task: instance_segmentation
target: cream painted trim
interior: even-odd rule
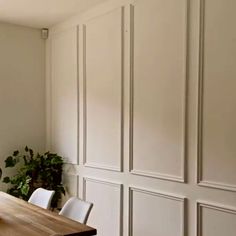
[[[79,183],[80,177],[79,175],[76,175],[76,197],[79,198],[79,194],[80,184],[79,185],[80,181]]]
[[[122,13],[121,14],[125,13],[124,12],[125,6],[121,5],[121,6],[114,7],[111,9],[107,10],[104,12],[97,15],[95,15],[91,17],[90,17],[84,21],[85,23],[84,22],[85,26],[87,22],[88,24],[89,22],[99,18],[108,14],[116,10],[120,9]]]
[[[89,163],[87,160],[87,152],[86,154],[87,146],[87,100],[86,89],[87,91],[86,82],[86,24],[87,23],[83,24],[83,164],[86,168],[87,167],[114,171],[121,172],[123,171],[123,167],[124,145],[124,58],[124,32],[125,28],[124,13],[125,8],[126,7],[122,6],[118,8],[121,9],[121,133],[120,137],[121,141],[120,146],[121,146],[120,155],[120,162],[118,167],[114,166],[104,165],[102,165],[98,163]],[[117,8],[116,8],[102,15],[101,16],[105,15],[115,10],[117,10]],[[98,15],[96,18],[99,17]]]
[[[199,184],[202,180],[202,130],[202,114],[203,108],[202,110],[203,102],[203,68],[204,60],[203,62],[204,56],[204,11],[203,0],[198,0],[200,1],[199,26],[199,69],[198,74],[199,72],[198,81],[198,119],[197,123],[198,127],[197,148],[197,183]]]
[[[202,154],[202,143],[203,135],[202,131],[203,127],[203,118],[204,86],[204,82],[203,84],[204,78],[204,42],[205,20],[205,0],[199,0],[200,2],[200,8],[199,13],[200,17],[199,30],[199,66],[198,87],[198,121],[197,123],[198,127],[197,148],[197,184],[200,186],[204,186],[204,187],[220,189],[228,191],[236,191],[236,185],[231,185],[231,184],[215,182],[216,181],[203,180],[203,176],[202,175],[203,171]]]
[[[187,174],[186,164],[187,160],[186,156],[187,154],[187,135],[188,129],[187,131],[188,121],[188,83],[189,67],[188,63],[189,59],[189,6],[190,8],[189,0],[185,0],[185,28],[186,26],[185,34],[185,63],[184,67],[185,75],[184,101],[183,128],[184,126],[183,135],[183,152],[181,160],[182,164],[181,176],[177,176],[155,172],[144,171],[140,170],[135,170],[133,166],[133,135],[134,131],[133,124],[134,97],[134,9],[135,5],[130,4],[130,122],[129,120],[130,125],[129,144],[130,144],[129,159],[129,171],[133,174],[161,179],[166,180],[185,183]]]
[[[217,182],[204,180],[200,180],[198,183],[199,186],[201,186],[205,187],[218,189],[228,191],[234,191],[232,192],[236,191],[236,186],[234,185],[230,185],[225,183],[221,183]]]
[[[206,208],[222,212],[231,214],[236,215],[236,208],[231,207],[219,204],[207,202],[205,201],[197,201],[196,204],[196,236],[202,236],[202,208]]]
[[[182,202],[181,219],[182,217],[181,230],[182,231],[181,234],[183,236],[185,236],[186,220],[186,207],[185,207],[187,199],[185,197],[174,194],[172,194],[154,191],[136,187],[132,186],[130,186],[129,189],[129,218],[129,232],[128,236],[133,236],[133,192],[137,192],[158,197],[163,198],[169,199],[175,201]]]
[[[83,118],[82,116],[83,122],[83,165],[87,164],[86,163],[86,148],[87,132],[87,103],[86,86],[86,25],[83,24],[82,30],[83,30],[82,34],[83,38],[83,49],[82,47],[83,53],[83,58],[82,56],[83,64],[83,96],[82,100],[83,106]]]
[[[100,179],[93,177],[83,177],[83,198],[86,202],[86,184],[87,182],[91,182],[96,183],[103,184],[118,188],[120,193],[120,200],[119,205],[120,203],[119,210],[120,208],[119,217],[119,235],[122,236],[123,236],[123,207],[124,203],[123,194],[123,184],[109,181],[109,180]]]
[[[165,174],[161,174],[154,172],[138,170],[130,170],[130,171],[132,174],[141,176],[153,178],[166,180],[169,181],[179,182],[184,183],[185,181],[182,177],[176,176]]]
[[[46,79],[47,95],[46,104],[47,114],[46,118],[47,128],[47,136],[46,145],[48,150],[51,150],[52,146],[52,41],[50,37],[47,41],[48,48],[46,69],[47,74],[46,75]]]
[[[79,39],[80,31],[80,27],[78,24],[76,27],[77,32],[76,34],[77,40],[76,38],[77,46],[77,79],[77,161],[76,165],[78,165],[80,164],[79,160],[80,146],[80,98],[79,94],[80,80],[80,59],[79,54],[80,46],[79,48],[80,38]],[[77,195],[78,197],[78,194]]]
[[[51,33],[49,31],[49,35],[48,40],[54,38],[58,37],[63,33],[69,31],[70,31],[77,28],[78,26],[78,24],[75,24],[71,26],[62,30]]]
[[[105,170],[119,172],[123,171],[120,169],[122,168],[117,168],[113,166],[106,165],[102,165],[97,163],[91,163],[93,162],[87,163],[89,162],[84,162],[84,166],[86,167]]]

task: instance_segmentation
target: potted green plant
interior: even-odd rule
[[[21,199],[28,200],[34,190],[40,187],[51,190],[55,190],[55,194],[52,200],[52,206],[53,208],[57,207],[58,202],[61,198],[61,194],[65,194],[65,190],[62,183],[63,160],[62,157],[54,153],[47,152],[43,154],[36,153],[35,155],[34,151],[26,146],[23,155],[18,150],[14,151],[12,155],[7,157],[5,161],[5,168],[15,168],[17,173],[11,177],[7,176],[2,179],[4,183],[11,184],[7,191],[8,193]]]

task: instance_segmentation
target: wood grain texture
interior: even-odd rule
[[[6,235],[13,236],[29,236],[44,236],[58,235],[56,234],[71,236],[87,236],[96,235],[96,230],[90,227],[80,223],[71,220],[52,212],[38,207],[16,198],[12,196],[2,192],[0,192],[0,236]]]

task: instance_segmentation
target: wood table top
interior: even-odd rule
[[[59,215],[56,213],[40,208],[22,200],[0,191],[0,236],[51,236],[59,234],[59,235],[74,236],[89,236],[96,235],[96,229],[90,227]]]

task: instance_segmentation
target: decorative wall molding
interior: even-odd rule
[[[161,198],[164,198],[182,203],[181,218],[181,227],[182,231],[181,234],[182,236],[186,236],[185,232],[186,214],[185,215],[186,207],[185,209],[186,201],[187,199],[184,197],[178,195],[154,191],[136,187],[130,186],[129,189],[129,224],[128,222],[129,228],[129,236],[133,236],[133,192],[137,192],[149,195],[154,196]]]
[[[204,45],[205,17],[205,0],[199,0],[200,2],[200,8],[199,37],[199,61],[198,82],[198,123],[198,127],[197,148],[197,184],[200,186],[204,186],[204,187],[220,189],[228,191],[236,191],[236,185],[234,185],[212,181],[206,180],[203,179],[203,165],[202,161],[203,155],[202,157],[203,133],[203,117],[204,95]]]
[[[227,183],[222,183],[211,181],[210,181],[199,179],[198,181],[198,185],[201,186],[205,187],[218,189],[227,191],[231,191],[235,192],[236,191],[236,187],[235,185],[225,184]]]
[[[47,114],[46,118],[47,132],[47,136],[46,145],[48,150],[51,150],[52,148],[52,41],[51,37],[49,37],[48,42],[46,62],[46,88],[47,92],[46,103]]]
[[[80,150],[80,98],[79,94],[80,80],[80,74],[79,69],[80,71],[79,63],[80,59],[79,58],[79,52],[80,48],[79,46],[80,40],[79,35],[80,37],[80,25],[77,25],[76,27],[77,31],[76,35],[77,37],[76,42],[77,40],[77,163],[75,164],[79,165],[80,163],[80,154],[79,156]],[[78,194],[77,195],[78,197]]]
[[[67,32],[68,31],[75,30],[79,27],[77,23],[76,25],[71,26],[67,28],[62,29],[55,32],[50,32],[48,40],[49,39],[51,39],[57,37],[63,33]]]
[[[197,201],[196,204],[196,236],[202,236],[202,209],[205,208],[211,209],[214,210],[225,213],[232,214],[236,216],[236,208],[231,207],[219,204],[206,202],[207,201]]]
[[[120,161],[119,166],[113,166],[96,163],[89,162],[87,159],[87,105],[87,97],[86,92],[87,88],[86,83],[87,76],[86,75],[86,31],[87,25],[85,22],[83,25],[83,166],[88,167],[107,170],[121,172],[123,171],[123,164],[124,142],[124,10],[124,6],[120,6],[121,12],[121,64],[121,122],[120,126],[121,131],[120,136],[121,134],[120,141],[121,139],[120,146]],[[93,18],[92,19],[100,17],[110,13],[111,12],[115,10],[117,10],[117,8],[116,8],[100,16],[97,16]]]
[[[170,175],[166,174],[161,174],[156,172],[146,171],[130,169],[130,171],[132,174],[141,176],[153,178],[166,180],[169,181],[180,182],[184,183],[185,181],[185,179],[181,177],[177,176]]]
[[[91,168],[100,169],[111,171],[118,172],[122,172],[122,168],[118,167],[111,166],[107,165],[102,165],[98,163],[89,162],[89,164],[86,160],[86,163],[84,160],[84,166],[87,167]]]
[[[86,32],[87,23],[92,19],[98,18],[110,11],[114,6],[113,3],[89,14],[87,18],[93,15],[97,15],[88,20],[83,18],[73,21],[73,27],[65,25],[62,31],[58,31],[50,35],[48,41],[49,46],[48,49],[49,58],[48,65],[48,77],[47,81],[49,102],[48,123],[48,150],[51,147],[53,122],[51,106],[52,106],[52,63],[55,62],[51,59],[52,53],[52,38],[60,36],[61,33],[70,29],[77,25],[77,53],[79,50],[80,62],[77,57],[78,84],[79,88],[78,105],[78,146],[77,153],[81,153],[78,158],[78,163],[73,164],[76,170],[69,168],[65,169],[70,173],[65,173],[67,178],[68,183],[74,183],[69,186],[74,186],[77,178],[77,189],[73,189],[73,193],[77,192],[77,196],[86,199],[86,185],[87,187],[87,198],[92,195],[88,195],[88,190],[95,193],[92,189],[93,186],[98,189],[97,185],[89,185],[90,182],[101,184],[101,189],[104,194],[109,193],[113,196],[113,190],[116,194],[113,199],[118,199],[119,194],[117,189],[119,189],[121,194],[118,203],[121,207],[117,214],[116,224],[117,228],[119,224],[117,217],[120,212],[120,228],[119,233],[125,235],[134,236],[135,232],[135,214],[141,207],[136,209],[134,204],[144,202],[145,198],[133,192],[138,192],[175,201],[169,208],[176,214],[181,211],[175,208],[175,204],[181,207],[183,203],[182,221],[183,235],[192,234],[198,236],[202,236],[201,229],[206,227],[202,223],[209,222],[205,216],[206,207],[220,212],[212,212],[212,215],[222,215],[223,220],[229,216],[222,213],[233,214],[232,217],[236,216],[236,205],[228,206],[200,201],[189,206],[186,198],[174,194],[180,187],[182,194],[192,193],[189,196],[192,201],[199,195],[203,198],[207,196],[211,201],[213,195],[207,192],[214,191],[217,196],[221,191],[223,197],[221,202],[228,205],[227,201],[232,198],[236,190],[236,186],[223,183],[208,181],[203,173],[202,150],[202,115],[204,70],[204,4],[205,0],[199,0],[195,5],[194,1],[185,0],[191,6],[191,13],[187,9],[186,20],[186,26],[187,30],[186,37],[186,96],[188,93],[188,65],[189,49],[191,54],[191,59],[195,58],[198,51],[195,47],[195,40],[191,41],[190,49],[188,47],[189,33],[193,36],[199,31],[199,58],[198,97],[197,132],[197,143],[196,172],[193,171],[192,166],[187,169],[187,128],[188,114],[194,115],[196,113],[195,109],[188,111],[188,95],[185,99],[185,138],[185,144],[182,162],[183,162],[183,172],[177,174],[180,176],[173,176],[166,173],[151,172],[134,168],[135,160],[133,156],[133,126],[134,87],[132,87],[134,82],[134,17],[135,3],[142,0],[131,0],[133,5],[129,5],[130,1],[127,1],[121,21],[125,21],[122,31],[122,40],[126,39],[122,44],[122,58],[125,57],[125,64],[122,63],[122,74],[125,70],[124,82],[122,79],[122,94],[122,104],[129,113],[125,115],[125,158],[129,158],[129,164],[125,161],[129,167],[124,173],[111,173],[114,172],[122,172],[124,159],[121,155],[120,162],[113,166],[107,166],[100,163],[93,163],[86,158],[86,129],[82,124],[87,121],[86,112]],[[201,2],[200,17],[200,25],[199,29],[193,12],[198,12],[198,2]],[[194,177],[198,183],[188,182],[186,177],[187,170],[191,176],[197,174]],[[133,186],[139,183],[144,187],[150,185],[149,189],[144,189]],[[167,193],[161,193],[157,188],[167,187]],[[195,133],[190,132],[190,140],[194,140]],[[123,115],[124,107],[122,107],[122,127],[124,124]],[[111,186],[111,190],[106,190],[104,185]],[[191,90],[198,89],[193,83]],[[189,94],[190,101],[193,98],[194,94]],[[189,25],[190,23],[193,31],[189,32]],[[123,0],[114,3],[124,4]],[[122,184],[113,182],[113,180],[122,182]],[[177,182],[187,182],[186,184],[179,184]],[[222,189],[220,190],[212,190],[208,188]],[[124,95],[127,96],[123,105]],[[221,190],[228,190],[232,192],[225,192]],[[156,202],[154,197],[151,202]],[[168,183],[166,186],[166,181],[173,181]],[[131,74],[127,77],[126,72]],[[163,200],[157,199],[158,203]],[[129,222],[129,234],[128,231],[128,220]],[[123,144],[123,133],[121,139]],[[174,22],[174,25],[181,25]],[[190,120],[191,125],[195,125]],[[199,226],[196,230],[194,226]],[[187,208],[191,208],[189,212]],[[189,218],[191,222],[187,222]],[[131,39],[129,43],[129,36]],[[123,153],[123,146],[121,148]],[[190,224],[189,230],[188,223]]]
[[[49,75],[46,80],[49,80],[47,84],[48,90],[48,103],[49,103],[47,111],[48,113],[47,119],[48,127],[48,136],[47,145],[49,149],[52,149],[52,143],[54,138],[52,126],[53,122],[52,108],[53,106],[52,101],[53,103],[52,93],[53,95],[53,73],[52,66],[53,68],[52,55],[52,41],[58,37],[63,33],[67,32],[68,31],[75,30],[76,32],[76,39],[75,39],[77,43],[76,46],[77,60],[76,65],[77,63],[77,76],[76,74],[77,82],[77,89],[79,86],[79,65],[78,67],[79,59],[79,30],[79,25],[75,25],[77,26],[70,27],[59,31],[52,34],[49,34],[49,52],[48,60],[49,68],[47,68]],[[67,160],[65,160],[65,164],[70,164],[79,165],[79,149],[78,140],[77,142],[76,154],[76,158],[75,162],[67,162]],[[79,136],[79,104],[78,102],[77,117],[77,139]],[[77,94],[77,102],[79,98]]]
[[[134,18],[135,4],[130,4],[130,118],[129,125],[130,123],[129,138],[129,144],[130,148],[129,155],[129,171],[133,174],[161,179],[166,180],[178,182],[186,182],[186,173],[187,171],[186,166],[187,144],[187,129],[188,121],[187,123],[188,111],[188,73],[189,67],[188,63],[189,53],[189,0],[184,0],[185,2],[185,46],[185,60],[184,67],[185,75],[184,102],[183,127],[184,127],[183,134],[183,150],[181,162],[182,164],[181,176],[177,176],[155,172],[153,172],[142,170],[135,170],[133,164],[134,156],[133,156],[134,122],[134,113],[133,115],[134,107],[134,80],[135,82],[134,73]]]
[[[113,187],[115,187],[119,189],[119,195],[120,200],[119,205],[120,212],[119,213],[119,235],[122,236],[123,236],[123,201],[123,184],[118,183],[109,181],[109,180],[100,179],[92,177],[83,177],[83,198],[86,202],[86,186],[87,182],[89,182],[106,185]]]
[[[80,198],[79,197],[79,195],[80,183],[79,185],[80,181],[80,177],[78,174],[76,177],[76,187],[77,185],[76,193],[76,197]]]

